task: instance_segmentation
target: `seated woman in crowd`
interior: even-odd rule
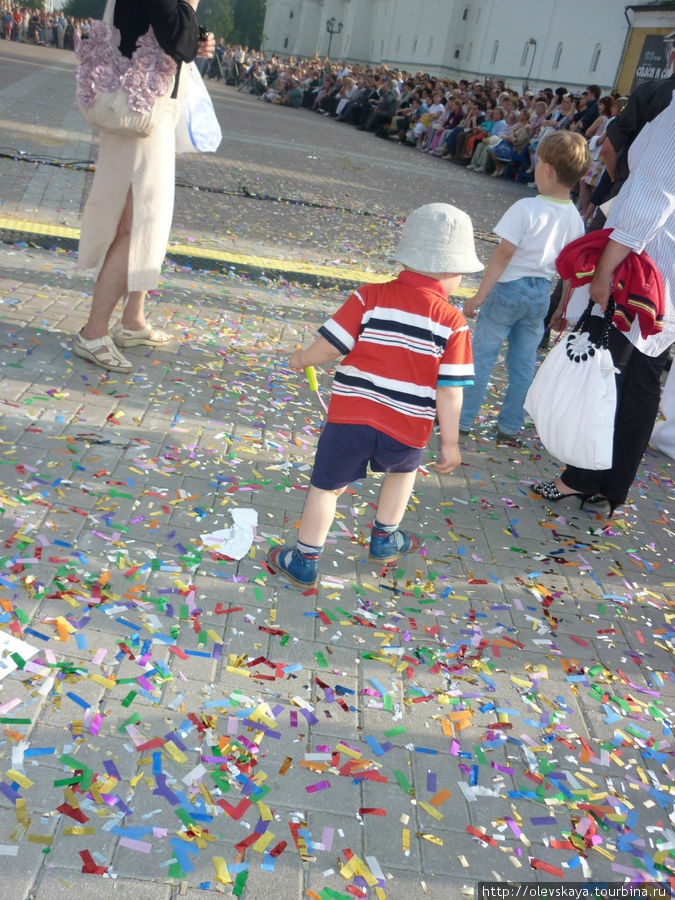
[[[506,134],[496,147],[488,149],[488,153],[495,162],[495,169],[491,176],[496,177],[503,175],[507,164],[513,161],[522,162],[522,158],[532,134],[531,124],[530,126],[531,116],[530,110],[523,109],[519,112],[516,126]]]
[[[346,107],[349,102],[358,94],[359,88],[357,84],[352,77],[347,76],[344,79],[336,95],[332,104],[332,108],[329,109],[326,114],[336,117],[340,115]]]
[[[504,120],[504,110],[499,106],[495,106],[485,111],[485,116],[479,128],[475,129],[473,133],[468,136],[464,148],[464,157],[467,161],[467,165],[471,168],[473,164],[473,155],[483,139],[494,135],[499,136],[506,127],[506,123]]]
[[[434,156],[442,156],[445,148],[444,142],[453,130],[460,125],[464,114],[461,98],[453,96],[447,103],[445,113],[443,127],[435,143],[435,145],[431,151]]]
[[[321,104],[324,98],[330,94],[335,88],[336,81],[334,77],[331,73],[325,73],[322,83],[316,93],[311,109],[316,112],[322,112]]]
[[[461,114],[460,121],[453,127],[448,130],[442,142],[443,147],[441,155],[452,157],[455,153],[457,137],[463,132],[465,127],[471,127],[470,123],[472,122],[474,110],[473,109],[473,101],[464,97],[461,98]]]
[[[567,128],[572,123],[577,110],[573,99],[570,94],[565,94],[560,100],[548,113],[542,127],[547,128]]]
[[[528,180],[527,176],[531,175],[530,184],[536,186],[532,173],[534,172],[537,162],[537,148],[542,138],[553,130],[545,126],[546,116],[548,104],[543,100],[536,100],[532,106],[533,113],[531,121],[532,135],[524,152],[523,157],[516,180]]]
[[[485,112],[485,102],[477,100],[469,104],[469,110],[455,139],[455,147],[453,157],[456,161],[469,164],[472,152],[467,153],[467,143],[470,138],[478,135],[486,136],[487,132],[482,128],[486,117]],[[448,149],[450,149],[450,144],[448,141]]]
[[[281,72],[278,77],[266,91],[261,95],[260,99],[270,102],[275,102],[286,92],[288,84],[291,78],[290,73]]]
[[[491,109],[486,109],[485,118],[479,127],[475,128],[466,138],[463,155],[467,165],[471,166],[473,162],[473,155],[480,141],[485,138],[491,135],[496,124],[504,122],[503,111],[499,106]]]
[[[496,107],[493,113],[493,122],[492,133],[483,139],[477,145],[470,163],[470,167],[477,171],[486,172],[487,167],[490,162],[489,149],[495,147],[500,143],[501,139],[510,133],[517,126],[517,117],[515,111],[508,112],[505,117],[501,107]]]

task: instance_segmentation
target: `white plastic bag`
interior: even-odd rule
[[[610,352],[607,348],[611,318],[606,317],[602,339],[596,344],[591,341],[589,333],[580,330],[592,306],[590,302],[575,331],[559,341],[550,352],[540,367],[528,391],[524,405],[534,422],[541,440],[548,452],[563,463],[591,470],[604,470],[612,467],[616,392],[615,369]]]
[[[176,153],[215,152],[222,141],[222,132],[210,96],[196,65],[193,62],[183,66],[181,76],[188,80],[185,100],[181,107],[176,128]]]

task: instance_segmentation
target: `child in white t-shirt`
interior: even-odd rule
[[[506,354],[508,385],[497,419],[497,438],[504,441],[512,440],[524,423],[524,400],[534,375],[537,347],[544,331],[544,320],[549,304],[550,283],[555,273],[555,260],[564,246],[585,233],[582,219],[570,199],[570,190],[589,167],[590,157],[586,141],[578,133],[559,131],[544,138],[539,146],[535,180],[540,193],[536,197],[520,199],[503,215],[493,231],[502,239],[491,258],[477,293],[463,304],[465,318],[474,318],[481,309],[472,340],[475,371],[474,385],[465,388],[460,423],[461,432],[468,433],[483,402],[490,374],[506,339],[508,343]]]

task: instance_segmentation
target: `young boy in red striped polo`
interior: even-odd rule
[[[344,355],[334,379],[325,426],[318,442],[308,495],[304,506],[296,544],[273,547],[268,556],[269,565],[299,587],[313,587],[317,582],[320,555],[335,514],[337,500],[349,484],[366,476],[368,464],[373,472],[385,472],[370,540],[370,559],[386,563],[420,546],[416,536],[399,528],[436,415],[441,429],[441,460],[434,466],[439,473],[451,473],[461,462],[458,441],[459,416],[462,404],[462,388],[474,381],[469,331],[461,313],[446,300],[458,288],[462,275],[484,269],[475,253],[472,224],[468,214],[448,204],[436,203],[417,208],[405,222],[395,259],[405,267],[394,281],[367,285],[357,290],[319,330],[319,336],[309,347],[296,350],[290,358],[290,369],[299,372],[309,366],[326,364]]]

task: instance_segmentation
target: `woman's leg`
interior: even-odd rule
[[[600,493],[616,506],[623,503],[634,480],[651,433],[658,410],[660,394],[660,379],[668,357],[668,350],[657,357],[649,357],[633,347],[617,378],[617,409],[615,421],[613,447],[613,464],[611,469],[594,471],[567,466],[563,474],[563,485],[583,493]],[[614,343],[620,347],[628,343],[624,335],[617,335]],[[618,360],[613,352],[615,364]]]
[[[88,320],[80,333],[85,340],[92,340],[103,337],[109,333],[110,318],[118,302],[127,292],[128,265],[131,229],[133,213],[133,200],[131,187],[127,196],[127,200],[120,219],[115,237],[107,252],[106,257],[95,284]],[[139,307],[137,302],[132,311],[135,315]],[[136,292],[144,296],[145,292]]]
[[[464,158],[465,150],[466,145],[469,138],[469,133],[462,130],[457,137],[455,149],[454,158],[460,160]]]
[[[144,305],[147,294],[147,291],[135,291],[129,293],[127,301],[124,306],[121,319],[124,330],[136,331],[144,329],[147,324],[144,311]]]
[[[502,175],[504,171],[505,167],[504,161],[497,159],[496,155],[494,151],[489,149],[488,152],[488,156],[493,162],[495,167],[492,173],[493,177],[498,177]]]
[[[487,146],[481,142],[477,146],[472,157],[471,163],[471,167],[475,169],[484,171],[487,157]]]
[[[650,357],[634,348],[624,370],[618,378],[617,409],[615,425],[612,468],[603,472],[601,492],[611,501],[619,504],[624,501],[633,482],[649,440],[657,415],[661,392],[661,377],[668,358],[668,350],[657,357]]]
[[[457,140],[459,135],[463,130],[461,126],[456,126],[450,133],[446,141],[446,145],[448,153],[448,155],[453,156],[455,152]]]

